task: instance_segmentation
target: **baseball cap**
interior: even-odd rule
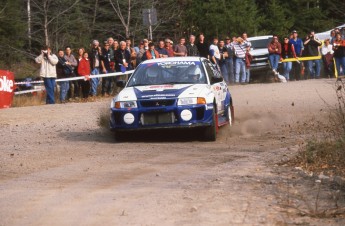
[[[294,30],[290,33],[298,33],[296,32],[298,31]]]

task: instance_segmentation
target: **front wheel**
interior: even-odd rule
[[[217,123],[218,124],[216,119],[217,115],[216,114],[215,109],[213,109],[212,118],[212,123],[209,127],[205,128],[204,133],[204,137],[205,141],[215,141],[216,139],[217,125],[218,127]]]

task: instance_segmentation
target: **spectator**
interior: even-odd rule
[[[112,47],[112,48],[114,51],[114,52],[119,49],[119,44],[118,40],[114,40]]]
[[[319,46],[323,45],[322,44],[322,42],[315,37],[315,35],[314,31],[311,31],[304,41],[304,45],[305,49],[304,52],[304,56],[307,57],[319,56]],[[320,78],[320,60],[310,60],[308,61],[307,62],[306,60],[308,73],[311,78]],[[315,65],[315,71],[314,68],[314,63]]]
[[[218,46],[218,39],[219,38],[215,37],[214,36],[213,41],[209,48],[209,53],[210,61],[215,65],[219,66],[219,62],[221,55],[220,57],[220,52]]]
[[[196,45],[198,49],[199,54],[200,56],[205,58],[209,58],[209,46],[207,42],[205,42],[205,38],[203,33],[202,32],[199,36],[199,41]]]
[[[336,64],[336,70],[337,68],[338,77],[341,73],[341,69],[342,67],[343,76],[345,73],[345,40],[341,38],[341,34],[339,33],[336,34],[336,38],[334,41],[333,48],[334,52],[334,56]]]
[[[273,35],[273,37],[272,41],[268,44],[269,60],[270,64],[271,64],[272,70],[276,76],[277,74],[278,76],[278,71],[277,71],[281,53],[281,45],[278,39],[278,37],[277,35]]]
[[[330,35],[330,44],[333,45],[333,43],[336,37],[335,38],[336,34],[335,30],[331,30]]]
[[[131,70],[132,69],[130,63],[131,55],[129,51],[127,50],[127,46],[125,41],[121,41],[120,43],[120,47],[116,52],[115,50],[115,55],[116,67],[115,67],[117,72],[123,72],[127,70]]]
[[[89,76],[91,73],[91,66],[90,62],[88,58],[88,54],[87,52],[83,52],[82,57],[79,61],[78,68],[78,74],[79,76],[83,76],[86,78],[83,80],[79,80],[80,82],[81,87],[82,91],[82,97],[85,99],[83,100],[87,100],[89,96],[90,86],[90,80]],[[82,49],[79,49],[79,52],[80,54]]]
[[[138,50],[137,57],[136,61],[138,65],[140,64],[142,60],[141,60],[146,50],[144,48],[144,43],[142,40],[139,44]]]
[[[114,51],[115,51],[113,47],[114,45],[114,39],[111,37],[110,36],[107,40],[107,44],[108,43],[110,47],[109,46],[110,60],[110,67],[113,72],[115,70],[114,55]]]
[[[293,30],[291,34],[292,34],[292,38],[290,38],[289,43],[291,43],[294,47],[297,58],[302,56],[302,52],[304,48],[303,42],[299,37],[298,39],[298,34],[296,30]],[[298,80],[300,80],[301,76],[301,70],[303,66],[303,62],[299,63],[298,62],[294,62],[292,63],[293,79]]]
[[[74,77],[75,75],[75,69],[77,66],[77,61],[75,57],[72,53],[71,47],[70,46],[66,46],[65,49],[65,53],[64,57],[66,61],[66,65],[70,67],[71,69],[70,74],[66,75],[69,77]],[[71,89],[73,86],[73,98],[78,99],[80,90],[79,89],[79,82],[76,80],[74,80],[69,82],[69,86],[68,95],[70,97],[72,97],[72,89]]]
[[[293,58],[297,58],[294,48],[293,44],[290,43],[288,37],[284,37],[284,41],[282,46],[281,49],[281,58],[284,59]],[[286,79],[288,82],[290,79],[290,72],[292,68],[292,62],[283,62],[283,69],[284,67],[283,75]]]
[[[247,45],[241,37],[238,37],[236,41],[233,45],[233,50],[235,53],[236,58],[235,61],[235,83],[237,83],[238,85],[239,82],[244,83],[246,82],[246,68],[245,59],[247,50],[246,50],[248,46]],[[241,77],[240,75],[241,73]]]
[[[181,57],[187,56],[187,49],[185,45],[185,38],[183,37],[181,37],[179,41],[179,44],[175,45],[174,50],[174,56]]]
[[[199,56],[199,52],[197,46],[195,44],[195,37],[194,35],[190,35],[189,39],[189,43],[186,45],[187,51],[187,56]]]
[[[164,40],[160,40],[159,43],[159,47],[158,45],[157,51],[159,54],[160,58],[166,58],[168,57],[168,53],[166,47],[165,49],[165,44]]]
[[[153,42],[149,43],[149,48],[145,53],[143,56],[142,61],[149,60],[149,59],[153,59],[160,58],[160,55],[158,51],[156,49],[155,51],[155,46]]]
[[[172,47],[173,42],[169,39],[165,39],[165,47],[167,51],[168,55],[168,57],[174,57],[174,51]]]
[[[108,42],[107,41],[104,45],[104,48],[102,49],[101,58],[100,56],[102,69],[102,74],[106,74],[114,72],[113,71],[111,68],[111,57],[110,46]],[[112,92],[111,88],[112,82],[112,77],[103,77],[102,80],[102,92],[101,90],[102,96],[108,97]]]
[[[64,57],[64,51],[62,50],[58,50],[58,62],[56,65],[56,71],[57,77],[58,79],[62,78],[66,78],[70,76],[72,68],[68,65],[67,66],[67,61]],[[69,81],[61,81],[59,82],[58,82],[60,86],[60,103],[66,103],[66,99],[67,93],[69,89]]]
[[[137,55],[135,50],[132,46],[131,39],[129,38],[127,38],[126,41],[127,50],[131,53],[131,62],[130,60],[131,68],[135,69],[133,68],[135,68],[137,64],[136,59],[136,55]]]
[[[41,51],[41,54],[37,57],[35,59],[36,63],[41,64],[40,71],[40,76],[43,78],[46,91],[46,104],[55,104],[54,88],[55,88],[56,83],[55,81],[57,76],[56,71],[56,64],[58,63],[58,59],[56,55],[52,54],[49,46],[45,46]]]
[[[98,40],[93,40],[92,44],[92,48],[90,52],[90,54],[88,54],[91,66],[91,75],[99,75],[100,73],[100,69],[101,65],[100,61],[100,57],[102,53],[101,46],[100,48]],[[96,96],[97,94],[97,90],[100,80],[100,78],[91,78],[91,96]]]
[[[333,52],[333,47],[330,43],[330,39],[326,39],[324,40],[324,44],[321,48],[322,59],[323,61],[324,66],[324,70],[328,77],[329,78],[333,76],[330,76],[334,73],[332,73],[333,61],[333,56],[334,50]]]
[[[230,83],[234,83],[235,82],[234,71],[234,52],[232,46],[231,40],[230,37],[226,37],[226,41],[225,46],[227,50],[228,56],[226,59],[226,62],[228,74],[228,78]]]
[[[250,51],[251,45],[250,41],[248,41],[248,36],[246,32],[245,31],[242,35],[242,38],[247,47],[246,48],[246,58],[248,58],[248,55]],[[247,62],[246,60],[246,82],[249,83],[250,77],[250,62]],[[248,60],[251,61],[251,60],[252,59]]]
[[[226,83],[229,84],[229,79],[227,67],[226,61],[228,57],[227,47],[226,49],[225,45],[224,40],[220,40],[219,43],[219,49],[220,55],[219,66],[221,70],[222,75]]]

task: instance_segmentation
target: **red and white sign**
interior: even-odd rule
[[[14,75],[12,72],[3,70],[0,70],[0,109],[3,108],[8,108],[11,106],[15,88]]]

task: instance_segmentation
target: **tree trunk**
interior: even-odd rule
[[[92,24],[92,31],[93,31],[95,26],[97,14],[98,4],[98,0],[95,0],[94,12]]]
[[[29,53],[31,51],[32,43],[31,27],[31,1],[29,0],[27,0],[27,6],[28,22],[28,49]]]
[[[49,42],[48,27],[48,11],[47,6],[48,8],[48,1],[50,0],[45,0],[44,3],[43,10],[44,8],[44,29],[45,41],[45,45],[49,46]]]

